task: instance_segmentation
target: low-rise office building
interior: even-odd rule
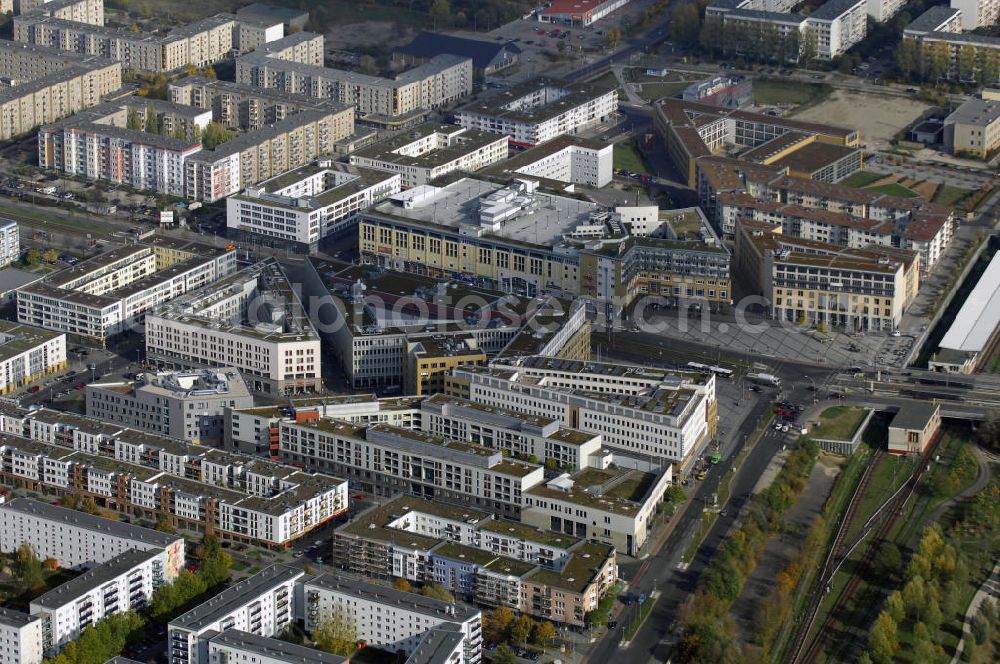
[[[356,166],[400,174],[402,187],[407,188],[428,184],[435,179],[456,171],[471,173],[506,159],[508,155],[508,136],[467,129],[459,126],[428,123],[414,128],[387,141],[357,150],[350,155],[350,163]]]
[[[397,173],[388,173],[368,168],[358,168],[335,162],[321,161],[271,178],[227,198],[227,228],[235,231],[237,240],[261,241],[275,247],[291,246],[301,251],[313,253],[325,238],[345,232],[353,226],[357,212],[401,191],[401,176]]]
[[[530,147],[567,134],[575,134],[580,130],[607,120],[617,112],[618,98],[617,90],[610,86],[578,83],[569,84],[545,78],[539,78],[498,92],[479,101],[472,102],[455,110],[455,123],[469,129],[508,135],[513,146]]]
[[[470,335],[466,336],[425,335],[412,337],[407,340],[406,347],[407,362],[404,372],[404,387],[406,395],[425,396],[443,392],[446,378],[455,367],[468,365],[481,366],[488,364],[485,351],[479,347],[475,337]]]
[[[912,454],[922,456],[927,447],[939,432],[941,424],[940,403],[935,403],[930,406],[923,404],[906,404],[902,405],[889,423],[888,434],[888,452],[898,454]]]
[[[43,280],[17,290],[18,321],[102,343],[110,338],[133,329],[140,324],[147,311],[161,303],[232,274],[236,269],[236,256],[233,252],[198,243],[168,238],[156,238],[145,244],[137,244],[113,250],[52,274]]]
[[[673,463],[677,466],[676,472],[686,474],[715,433],[717,425],[717,403],[714,377],[602,363],[540,357],[526,357],[491,368],[459,368],[454,371],[455,379],[466,382],[470,400],[536,416],[556,418],[570,428],[600,434],[606,447]]]
[[[29,544],[37,556],[54,558],[62,567],[83,568],[107,562],[131,550],[163,552],[166,558],[160,559],[163,579],[171,583],[184,567],[185,558],[183,537],[132,525],[26,498],[16,498],[0,506],[0,551],[14,551],[23,543]]]
[[[271,565],[262,571],[231,586],[202,604],[174,619],[168,625],[167,645],[170,664],[209,664],[208,641],[219,633],[232,629],[268,637],[275,637],[294,623],[296,586],[305,575],[301,569],[284,565]]]
[[[31,326],[4,321],[0,321],[0,395],[16,391],[33,382],[47,375],[65,368],[67,360],[66,351],[66,334]]]
[[[119,423],[124,427],[146,431],[199,444],[222,441],[223,436],[224,414],[225,408],[245,408],[253,405],[253,398],[239,372],[234,367],[214,370],[141,373],[134,382],[92,383],[87,385],[85,395],[87,416],[109,423]]]
[[[468,443],[461,443],[425,433],[382,424],[363,426],[302,414],[297,421],[280,421],[280,453],[283,461],[313,469],[324,469],[347,477],[367,492],[392,496],[400,491],[437,500],[471,503],[502,514],[515,516],[519,513],[523,492],[544,480],[543,466],[505,458],[499,451]]]
[[[318,390],[322,385],[320,340],[295,291],[277,261],[270,259],[244,269],[209,287],[192,291],[150,312],[146,317],[146,356],[149,361],[176,368],[200,368],[233,367],[242,373],[251,391],[277,395]]]
[[[582,27],[588,26],[610,14],[614,11],[628,4],[629,0],[554,0],[536,12],[537,21],[558,25],[568,25]]]

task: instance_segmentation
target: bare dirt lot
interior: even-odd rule
[[[793,112],[791,116],[799,120],[820,122],[842,127],[855,127],[861,132],[862,141],[871,148],[884,149],[888,146],[888,141],[898,132],[909,125],[931,106],[921,101],[898,97],[892,97],[841,90],[835,90],[827,100],[798,112]]]

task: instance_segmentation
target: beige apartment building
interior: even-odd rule
[[[1000,146],[1000,101],[980,99],[969,99],[963,103],[944,120],[944,142],[949,151],[957,155],[970,156],[980,158],[989,158]]]
[[[122,83],[121,64],[101,57],[82,56],[49,48],[3,40],[0,44],[0,76],[20,83],[0,91],[0,141],[29,132],[37,127],[99,104],[103,96],[121,87]]]

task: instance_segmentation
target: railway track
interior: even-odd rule
[[[828,613],[822,625],[815,631],[815,635],[804,650],[802,645],[798,646],[788,661],[795,663],[811,664],[818,661],[826,643],[827,636],[832,633],[834,625],[844,620],[842,615],[861,582],[861,570],[866,569],[871,563],[882,541],[884,541],[901,515],[903,509],[912,496],[917,486],[929,470],[929,460],[933,458],[939,444],[939,435],[928,447],[914,471],[902,486],[880,506],[866,523],[863,531],[856,542],[849,549],[845,557],[874,532],[860,561],[857,569],[850,577]],[[815,621],[815,612],[809,621],[810,627],[805,630],[804,642],[808,640],[808,636]],[[816,606],[817,610],[825,592],[816,592]],[[832,573],[826,583],[820,587],[824,590],[832,579]],[[839,568],[839,562],[834,569],[834,574]]]
[[[864,471],[852,496],[824,563],[817,581],[815,582],[805,612],[806,620],[800,620],[789,654],[788,661],[793,663],[797,661],[807,638],[812,628],[831,576],[831,569],[837,568],[849,551],[845,549],[844,542],[849,528],[855,517],[858,507],[871,479],[874,470],[885,452],[877,449]]]

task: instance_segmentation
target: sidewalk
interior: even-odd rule
[[[997,563],[990,576],[982,585],[975,594],[965,615],[963,622],[962,638],[959,642],[950,664],[955,664],[960,660],[966,640],[971,637],[970,624],[973,617],[978,611],[983,601],[990,598],[995,601],[1000,595],[1000,563]]]

